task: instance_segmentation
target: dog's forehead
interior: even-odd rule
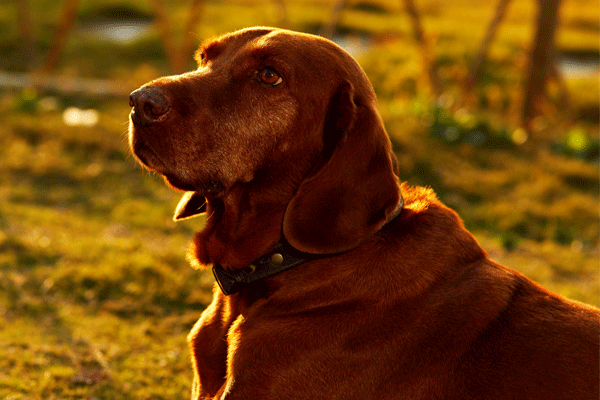
[[[242,47],[252,40],[269,33],[275,29],[269,28],[252,28],[226,34],[219,37],[210,39],[202,43],[202,44],[196,53],[195,58],[199,59],[201,53],[204,53],[209,57],[217,56],[225,51],[234,51]]]
[[[196,60],[200,62],[200,53],[204,52],[207,59],[219,59],[218,63],[241,73],[249,68],[255,68],[257,64],[266,63],[274,63],[273,67],[280,66],[279,72],[287,72],[288,78],[294,75],[301,78],[305,85],[314,81],[323,84],[327,83],[334,86],[342,80],[350,81],[360,92],[371,93],[370,84],[363,71],[354,58],[338,45],[331,41],[316,35],[275,28],[258,27],[245,29],[224,35],[203,45],[196,54]],[[322,77],[328,77],[325,81]]]
[[[285,30],[274,30],[274,31],[256,38],[255,41],[256,45],[267,47],[282,48],[291,53],[299,53],[306,57],[320,57],[344,59],[352,57],[348,53],[335,43],[320,36],[304,33]]]
[[[263,38],[279,30],[272,28],[251,28],[230,33],[222,36],[212,42],[209,46],[222,47],[234,50],[244,47],[250,43],[255,43]]]
[[[343,49],[331,41],[315,35],[282,29],[257,27],[259,28],[250,28],[230,33],[213,40],[203,46],[202,49],[208,53],[237,52],[242,49],[247,50],[253,50],[266,52],[271,51],[278,54],[294,53],[298,54],[301,53],[308,59],[316,57],[336,58],[340,60],[352,57],[343,50]]]

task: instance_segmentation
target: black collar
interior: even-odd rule
[[[213,265],[213,274],[223,293],[227,295],[238,292],[251,283],[270,277],[274,276],[280,273],[293,268],[308,261],[316,259],[323,256],[301,253],[296,250],[288,244],[279,243],[272,251],[262,256],[255,260],[248,266],[244,268],[235,270],[226,270],[218,264]]]
[[[248,285],[254,282],[271,277],[309,261],[321,258],[332,256],[334,254],[317,255],[300,252],[287,243],[278,243],[276,247],[270,252],[253,261],[249,266],[242,269],[232,270],[226,270],[220,265],[216,263],[213,267],[213,274],[222,291],[226,296],[240,291]],[[384,225],[388,223],[401,213],[403,206],[403,200],[401,196],[399,207],[389,216]]]

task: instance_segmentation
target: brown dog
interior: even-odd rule
[[[267,28],[253,28],[223,36],[200,49],[196,55],[199,66],[195,72],[154,80],[131,94],[130,145],[141,163],[163,175],[171,186],[187,191],[176,212],[176,220],[206,212],[207,226],[194,237],[193,258],[198,265],[212,265],[221,288],[215,286],[214,297],[189,336],[195,374],[193,399],[599,399],[599,314],[596,309],[560,298],[520,274],[490,261],[455,213],[438,201],[431,190],[401,185],[395,171],[395,158],[377,110],[374,91],[358,64],[335,44],[315,36]]]

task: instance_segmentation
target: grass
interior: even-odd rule
[[[179,198],[157,177],[140,169],[129,154],[125,135],[129,109],[126,98],[94,98],[28,90],[0,93],[0,344],[0,399],[187,399],[192,377],[185,337],[211,297],[212,273],[191,269],[185,259],[187,244],[203,222],[201,218],[175,224],[170,218]],[[533,2],[513,3],[492,49],[486,70],[470,101],[461,106],[460,82],[484,32],[485,24],[468,30],[474,20],[488,21],[495,5],[465,0],[449,3],[427,0],[418,2],[446,91],[440,99],[432,99],[422,75],[418,50],[411,43],[409,21],[397,2],[352,2],[341,18],[341,31],[372,37],[373,46],[358,57],[378,92],[380,111],[395,147],[403,180],[432,186],[444,202],[456,209],[493,259],[518,270],[547,287],[570,298],[599,306],[599,261],[598,78],[593,76],[570,78],[564,82],[569,91],[569,107],[563,107],[553,85],[546,115],[536,121],[538,129],[521,145],[517,121],[524,57],[532,34]],[[153,30],[136,42],[122,45],[90,39],[77,28],[71,36],[58,73],[115,79],[131,88],[168,72],[158,34]],[[279,25],[282,15],[275,3],[207,2],[198,35],[203,38],[251,25]],[[598,6],[593,0],[564,0],[557,39],[559,50],[572,54],[598,54]],[[24,71],[13,6],[0,8],[0,70]],[[289,28],[315,32],[329,13],[329,1],[296,2],[286,1]],[[150,4],[125,0],[89,1],[81,3],[76,26],[123,9],[147,19]],[[47,48],[57,14],[54,4],[31,0],[38,49]],[[95,126],[67,126],[61,117],[68,107],[96,110],[100,118]],[[187,3],[169,2],[172,21],[185,19]]]
[[[210,298],[210,277],[189,267],[184,258],[187,243],[199,223],[175,226],[170,217],[178,198],[157,178],[141,171],[128,154],[123,134],[128,109],[115,101],[111,106],[101,106],[101,123],[94,128],[64,127],[60,112],[33,115],[5,111],[3,135],[0,222],[0,303],[1,317],[0,342],[8,344],[0,348],[0,397],[20,394],[22,398],[113,398],[117,392],[120,398],[184,398],[191,378],[185,336]],[[169,372],[162,377],[149,373],[153,365]],[[156,387],[160,379],[165,381],[164,389]],[[84,375],[94,373],[95,378],[85,380]]]

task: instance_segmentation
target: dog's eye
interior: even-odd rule
[[[270,68],[266,68],[261,71],[260,70],[259,77],[260,81],[261,81],[272,86],[276,86],[282,83],[282,79],[278,73],[274,70]]]

